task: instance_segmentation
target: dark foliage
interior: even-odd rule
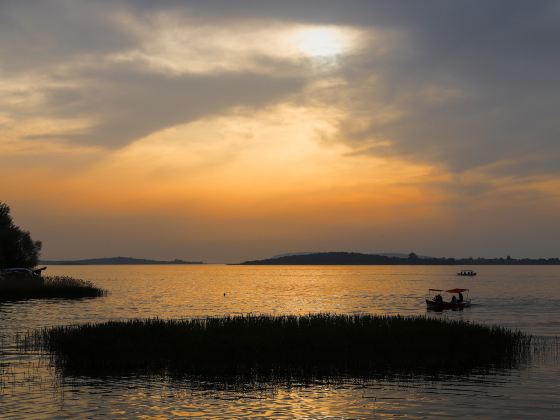
[[[49,328],[27,337],[25,345],[51,352],[58,367],[63,373],[92,375],[119,374],[126,372],[184,374],[216,376],[256,376],[273,378],[294,377],[304,378],[343,375],[365,377],[381,373],[394,373],[467,371],[471,369],[512,367],[520,362],[526,353],[531,340],[528,336],[499,327],[484,326],[460,321],[439,320],[422,317],[316,314],[304,316],[242,316],[186,320],[134,320]]]
[[[101,297],[107,295],[107,291],[103,289],[95,287],[91,282],[64,276],[47,276],[43,278],[44,282],[40,285],[26,285],[24,281],[20,287],[0,288],[0,300],[46,299],[51,298],[71,299]]]
[[[32,240],[29,232],[23,230],[14,224],[13,220],[10,214],[10,209],[8,205],[0,202],[0,268],[17,267],[32,268],[38,264],[41,247],[41,242]]]

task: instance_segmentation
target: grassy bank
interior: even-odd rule
[[[164,372],[174,374],[294,376],[330,376],[339,374],[364,376],[385,372],[446,371],[463,371],[474,368],[492,368],[513,366],[520,362],[527,353],[530,342],[529,336],[502,328],[479,325],[458,321],[436,320],[423,317],[388,317],[364,315],[351,316],[327,314],[302,316],[243,316],[189,320],[136,320],[49,328],[35,333],[27,338],[26,345],[51,352],[58,368],[67,373],[114,374],[129,372]]]
[[[0,300],[14,300],[29,299],[52,298],[64,298],[69,299],[106,296],[107,292],[106,290],[96,287],[91,282],[66,276],[45,276],[43,284],[40,285],[26,286],[24,281],[21,287],[12,287],[4,289],[0,289]]]

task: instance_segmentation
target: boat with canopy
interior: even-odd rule
[[[469,297],[469,289],[461,288],[455,288],[447,290],[439,289],[429,289],[426,299],[427,308],[434,310],[452,309],[456,310],[460,310],[471,305],[471,301]]]

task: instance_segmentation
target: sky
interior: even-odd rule
[[[304,0],[128,1],[82,0],[0,1],[0,200],[11,206],[15,222],[43,242],[44,259],[70,259],[115,256],[233,262],[298,251],[414,252],[424,255],[467,257],[556,257],[560,255],[560,2],[547,0],[437,1]]]

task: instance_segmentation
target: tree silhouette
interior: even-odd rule
[[[39,261],[40,250],[42,245],[40,241],[33,241],[29,232],[23,230],[14,224],[13,220],[10,214],[10,209],[7,204],[0,202],[0,268],[15,267],[23,267],[30,268],[36,266]]]

